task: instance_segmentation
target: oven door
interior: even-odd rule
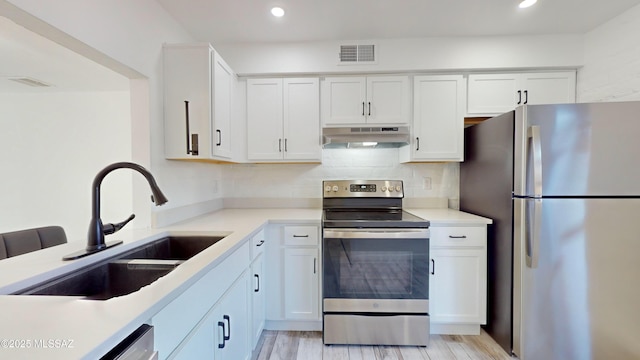
[[[429,249],[429,229],[382,229],[324,228],[323,233],[323,312],[374,313],[428,313]]]

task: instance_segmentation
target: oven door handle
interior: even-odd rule
[[[356,239],[372,238],[375,239],[388,239],[392,238],[397,239],[424,239],[429,237],[429,229],[385,229],[373,230],[369,229],[365,230],[361,229],[347,229],[349,228],[339,229],[323,229],[323,238]]]

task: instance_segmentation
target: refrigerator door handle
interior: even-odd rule
[[[538,267],[539,257],[540,231],[541,227],[542,205],[542,199],[532,199],[528,201],[533,201],[534,210],[533,211],[533,219],[529,218],[526,225],[530,228],[526,230],[526,242],[525,246],[526,256],[526,263],[527,267],[534,269]]]
[[[531,143],[533,166],[533,177],[534,185],[533,189],[534,193],[533,196],[537,198],[542,197],[542,153],[541,149],[540,128],[539,126],[530,126],[527,132],[527,136]]]

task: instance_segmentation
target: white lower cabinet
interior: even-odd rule
[[[267,246],[265,230],[261,229],[258,233],[253,236],[251,240],[251,259],[249,288],[248,291],[250,299],[251,318],[250,323],[250,343],[251,349],[255,349],[265,325],[266,301],[265,262],[265,249]]]
[[[318,270],[319,256],[317,248],[284,248],[284,315],[285,319],[308,320],[315,320],[319,318],[319,291]]]
[[[215,353],[215,340],[214,342],[215,325],[211,316],[208,316],[189,338],[186,341],[173,355],[172,360],[208,359],[214,359]]]
[[[266,256],[269,260],[266,267],[267,285],[267,302],[265,328],[273,330],[322,330],[322,325],[320,307],[321,283],[320,241],[319,227],[317,223],[312,225],[303,224],[289,225],[271,225],[269,231],[269,243],[267,249]]]
[[[214,348],[215,354],[214,358],[219,360],[223,359],[233,360],[237,359],[241,360],[250,358],[251,354],[249,343],[249,314],[247,310],[249,301],[247,291],[248,272],[244,274],[213,309],[211,315],[211,319],[214,324]]]
[[[483,290],[483,282],[480,275],[487,272],[482,269],[484,263],[482,250],[438,249],[431,252],[432,265],[430,285],[430,289],[433,295],[430,301],[431,319],[434,322],[461,323],[484,323],[484,312],[481,308],[483,302],[479,300]]]
[[[213,351],[216,355],[216,359],[244,359],[251,355],[249,347],[249,305],[250,241],[246,241],[219,264],[192,285],[150,319],[154,329],[154,347],[158,351],[159,359],[184,359],[209,358]],[[226,340],[225,347],[218,349],[216,344],[223,344],[218,339],[218,321],[225,323],[225,334],[229,337],[229,321],[231,325],[231,338]],[[230,320],[225,319],[226,314]]]
[[[430,321],[432,333],[457,334],[479,334],[481,324],[486,324],[486,290],[487,286],[486,237],[486,226],[477,226],[473,227],[431,227],[429,298]]]
[[[190,359],[243,360],[250,359],[263,330],[289,330],[322,331],[321,304],[321,244],[320,227],[318,222],[287,224],[270,224],[246,241],[215,267],[189,287],[151,319],[155,334],[154,345],[160,359]],[[486,252],[486,225],[474,225],[465,226],[432,226],[430,242],[430,274],[429,287],[431,332],[443,334],[480,334],[480,325],[486,323],[486,275],[487,271]]]
[[[251,267],[251,285],[250,289],[252,313],[251,318],[251,349],[255,348],[261,335],[263,329],[264,329],[266,305],[264,274],[264,254],[259,254],[253,261]]]
[[[239,359],[248,359],[251,355],[248,344],[249,336],[249,316],[247,311],[248,301],[247,288],[248,274],[246,271],[235,283],[199,324],[174,354],[172,359],[228,359],[232,360]]]

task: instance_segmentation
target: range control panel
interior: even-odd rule
[[[403,189],[403,184],[402,180],[335,180],[333,181],[323,181],[323,197],[327,198],[340,197],[380,197],[403,198],[404,194]]]

